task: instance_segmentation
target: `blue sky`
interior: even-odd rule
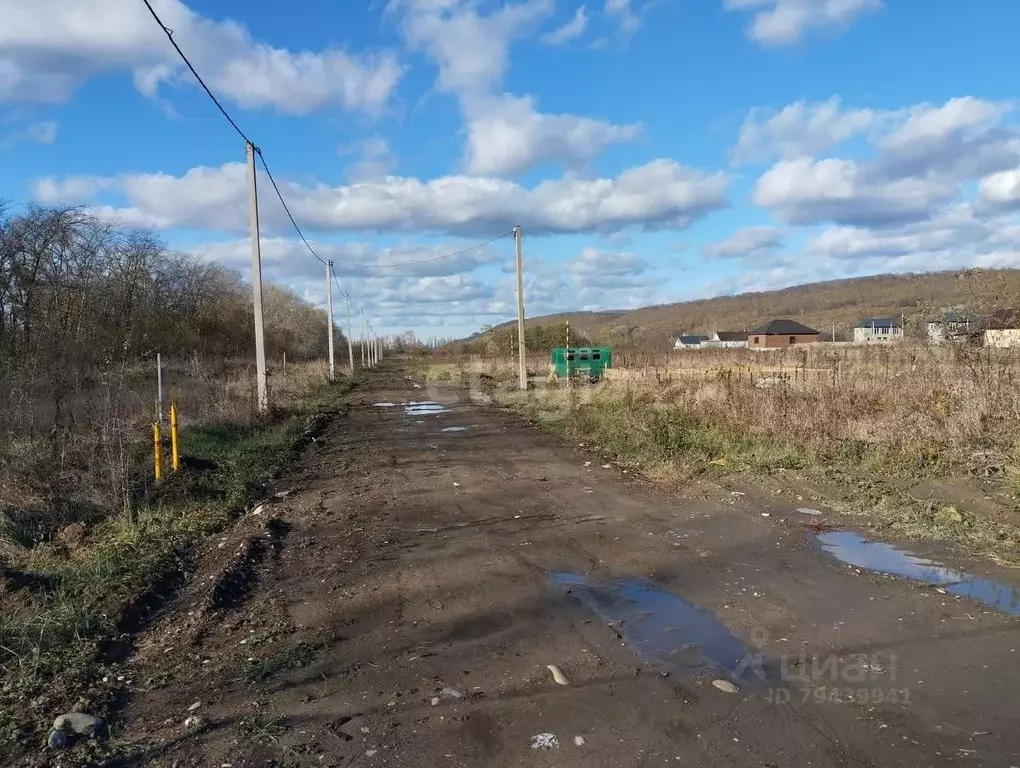
[[[855,275],[979,266],[1020,266],[1020,132],[1011,81],[1020,61],[1013,34],[1020,23],[1020,6],[1010,0],[986,0],[980,4],[902,0],[557,0],[419,0],[251,2],[152,0],[182,49],[268,160],[297,219],[322,256],[333,259],[345,285],[384,331],[455,337],[515,315],[511,239],[452,258],[407,266],[523,227],[529,315],[578,309],[625,308]],[[174,246],[246,273],[248,256],[244,146],[180,63],[140,0],[92,0],[85,15],[78,0],[0,1],[0,199],[90,206],[98,215],[157,230]],[[264,275],[320,304],[325,298],[320,266],[302,247],[264,182],[262,192]]]

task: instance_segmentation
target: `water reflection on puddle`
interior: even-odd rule
[[[926,583],[944,587],[948,593],[971,599],[1009,614],[1020,615],[1020,589],[998,582],[973,576],[925,558],[916,556],[883,542],[871,541],[852,531],[835,531],[821,534],[817,537],[823,549],[841,562],[876,572],[904,577]]]
[[[645,658],[665,664],[677,671],[695,674],[711,669],[723,670],[733,679],[747,682],[768,679],[773,675],[761,656],[727,631],[726,627],[711,614],[649,581],[636,577],[601,580],[594,580],[582,574],[562,571],[550,573],[549,580],[556,586],[568,590],[570,594],[608,623],[616,625],[631,647]]]
[[[455,426],[451,427],[448,427],[441,430],[442,432],[446,433],[465,432],[469,428],[462,426]]]
[[[414,402],[400,403],[399,405],[404,408],[405,415],[410,416],[417,416],[433,414],[437,414],[449,412],[449,408],[440,403],[429,401],[424,401],[420,402]],[[388,402],[373,403],[373,407],[379,408],[388,407],[395,407],[399,404]]]
[[[439,403],[433,402],[413,402],[404,404],[405,414],[409,416],[436,414],[449,412],[449,408]]]

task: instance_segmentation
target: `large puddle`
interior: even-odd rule
[[[975,577],[964,572],[953,569],[931,560],[913,555],[884,542],[871,541],[852,531],[835,531],[821,534],[817,537],[824,550],[842,562],[876,572],[903,577],[922,582],[943,587],[947,592],[960,597],[968,598],[1009,614],[1020,615],[1020,589],[996,581]]]
[[[747,682],[769,679],[772,675],[762,657],[734,636],[711,614],[649,581],[636,577],[626,577],[609,580],[596,580],[575,572],[552,572],[549,577],[552,583],[564,589],[604,620],[617,628],[632,648],[643,657],[669,666],[672,670],[693,675],[712,669],[724,671],[731,679]]]

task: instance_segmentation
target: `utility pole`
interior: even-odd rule
[[[525,342],[525,320],[522,249],[521,236],[521,228],[518,224],[513,230],[516,250],[517,291],[518,295],[518,345],[519,367],[519,387],[523,390],[527,389],[526,355]]]
[[[331,382],[335,381],[334,344],[333,300],[332,287],[332,271],[333,263],[330,259],[326,266],[326,274],[327,292],[328,300],[327,304],[328,310],[328,347],[329,381]]]
[[[251,263],[256,354],[257,412],[261,415],[268,414],[269,404],[267,377],[263,307],[258,206],[255,158],[256,147],[249,141],[246,146],[249,200],[251,252]]]
[[[351,375],[353,375],[355,370],[352,335],[350,312],[350,301],[349,297],[345,292],[345,307],[347,334],[347,340],[349,360],[349,366]]]
[[[361,309],[361,367],[364,368],[368,363],[368,359],[367,355],[368,349],[365,345],[365,310]]]

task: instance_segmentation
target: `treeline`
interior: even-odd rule
[[[483,333],[473,339],[450,343],[443,350],[458,353],[493,355],[515,355],[518,347],[518,330],[516,324],[509,324],[496,327],[483,328]],[[568,323],[564,322],[525,327],[525,347],[528,352],[549,352],[555,348],[566,346],[568,338],[571,346],[591,346],[590,339],[571,325],[568,330]]]
[[[235,272],[213,265],[194,255],[173,250],[151,232],[121,227],[78,208],[29,206],[18,212],[0,203],[0,370],[7,376],[20,369],[31,368],[35,377],[83,374],[116,363],[152,357],[158,351],[167,356],[183,355],[210,358],[246,358],[253,355],[254,330],[251,287]],[[265,314],[268,356],[301,360],[325,356],[327,340],[325,313],[283,288],[265,285]]]

